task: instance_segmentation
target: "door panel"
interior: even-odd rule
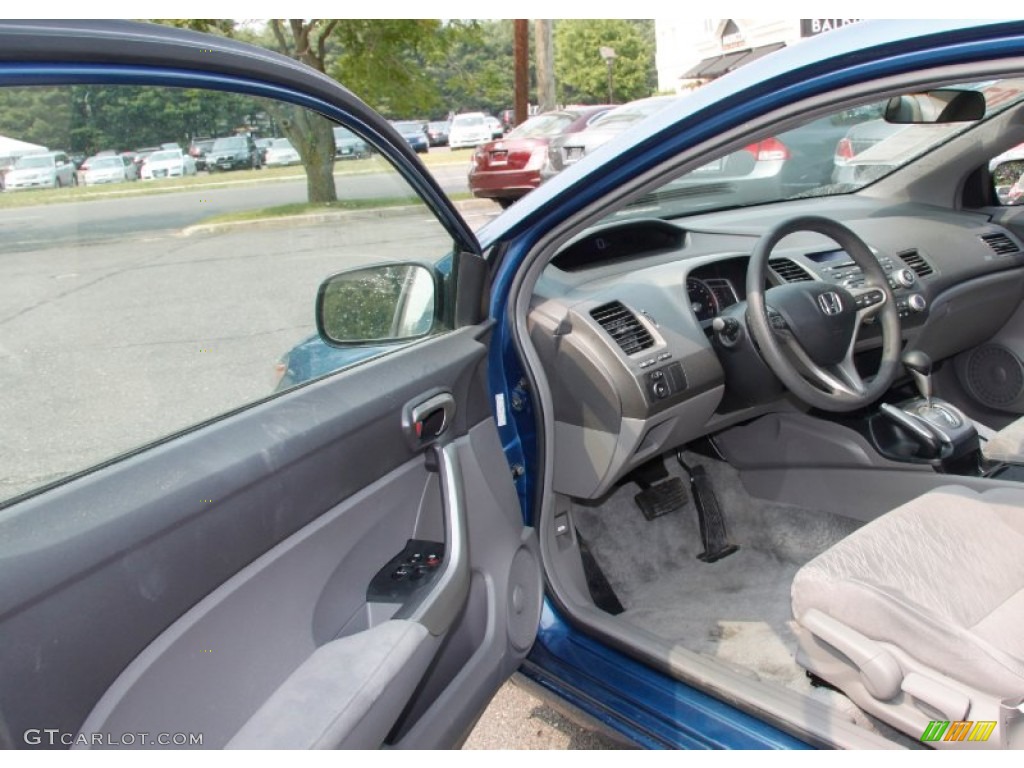
[[[67,734],[121,731],[202,734],[204,747],[224,746],[281,684],[328,643],[388,623],[390,608],[365,604],[369,580],[413,538],[435,538],[444,531],[442,483],[422,452],[410,446],[401,427],[404,406],[440,388],[452,393],[456,404],[450,451],[457,456],[468,532],[468,568],[486,587],[474,611],[486,619],[467,622],[463,605],[423,643],[449,673],[430,679],[431,701],[451,688],[453,698],[485,702],[527,650],[508,641],[508,616],[536,626],[533,607],[539,607],[540,573],[512,566],[517,551],[536,552],[534,537],[518,520],[514,489],[486,403],[484,368],[486,345],[471,327],[433,338],[290,392],[8,508],[0,516],[0,632],[6,652],[0,658],[0,708],[7,745],[26,746],[24,732],[47,727]],[[409,654],[422,662],[394,682],[411,693],[427,665],[415,647]],[[478,713],[475,708],[446,721],[452,738],[462,737]],[[401,699],[417,720],[429,720],[432,707]],[[411,734],[416,724],[407,716],[395,733]],[[377,720],[374,732],[388,732],[394,723]]]
[[[490,329],[479,308],[488,288],[476,238],[411,152],[381,117],[334,81],[292,60],[240,43],[152,25],[42,22],[0,24],[0,97],[19,136],[36,144],[72,148],[88,161],[125,150],[143,167],[157,147],[198,145],[197,138],[287,134],[302,149],[307,186],[278,171],[238,170],[233,180],[161,177],[105,191],[21,191],[39,217],[0,210],[10,252],[0,265],[2,384],[0,517],[0,747],[454,746],[527,651],[537,627],[541,589],[535,534],[523,524],[510,472],[493,422],[486,376]],[[314,333],[316,286],[339,270],[412,262],[431,272],[435,313],[399,343],[370,342],[357,329],[373,326],[394,296],[355,291],[339,307],[365,344],[331,346]],[[374,147],[372,156],[328,163],[332,124],[348,127]],[[429,409],[422,423],[441,436],[421,441],[410,418],[414,407],[438,395],[452,406],[443,422]],[[331,199],[332,184],[339,203],[324,217],[290,217],[292,203]],[[272,224],[253,228],[269,206]],[[242,213],[227,224],[209,216]]]

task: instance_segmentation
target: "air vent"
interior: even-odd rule
[[[596,308],[591,311],[591,315],[618,344],[628,356],[654,346],[655,341],[652,336],[631,311],[620,302],[615,301]]]
[[[917,250],[911,250],[897,254],[916,274],[922,278],[933,274],[934,270]]]
[[[805,281],[813,281],[814,277],[802,267],[790,259],[786,258],[770,260],[769,264],[772,270],[786,283],[791,283]]]
[[[1020,249],[1014,241],[1006,235],[1002,233],[993,233],[980,236],[981,238],[998,256],[1004,256],[1020,252]]]

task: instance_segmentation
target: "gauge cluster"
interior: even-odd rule
[[[685,282],[685,287],[688,301],[696,318],[706,330],[710,326],[712,320],[725,309],[739,302],[742,298],[736,286],[744,286],[747,260],[743,258],[723,261],[697,268],[690,273]]]
[[[687,296],[697,320],[703,324],[708,323],[724,309],[731,306],[739,301],[736,291],[730,280],[723,278],[717,278],[703,279],[691,277],[686,280]]]

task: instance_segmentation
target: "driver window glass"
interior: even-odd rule
[[[356,134],[302,108],[245,95],[193,89],[76,85],[0,89],[0,210],[4,257],[0,265],[0,380],[5,395],[0,413],[0,503],[280,392],[445,330],[423,319],[434,296],[416,293],[403,307],[397,342],[340,348],[327,345],[317,335],[315,310],[318,288],[327,277],[346,270],[394,262],[414,262],[445,271],[453,239],[399,173]],[[353,297],[352,313],[370,312],[374,302]]]

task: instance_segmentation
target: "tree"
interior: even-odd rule
[[[273,19],[268,21],[264,34],[251,40],[296,59],[340,81],[385,114],[410,117],[440,109],[439,90],[425,69],[445,56],[449,42],[474,24],[457,22],[445,24],[438,20],[300,19]],[[329,203],[337,200],[333,171],[335,147],[331,123],[314,112],[275,102],[266,108],[298,151],[306,172],[308,200],[312,203]],[[242,29],[229,20],[163,20],[173,25],[235,37],[244,37]]]
[[[341,20],[336,29],[334,39],[338,46],[337,55],[329,67],[328,73],[362,98],[372,107],[389,117],[404,118],[426,118],[446,111],[437,82],[429,70],[447,60],[453,43],[474,27],[476,23],[452,21],[444,23],[436,19],[392,19],[372,20]]]
[[[307,195],[309,203],[330,203],[338,200],[333,174],[335,154],[335,145],[331,122],[314,112],[290,105],[276,104],[270,107],[280,126],[297,151],[303,163],[307,178]],[[326,63],[329,39],[340,20],[329,20],[273,19],[268,24],[280,51],[326,74]]]
[[[482,111],[494,114],[512,106],[513,94],[513,27],[511,19],[492,21],[483,21],[452,30],[449,34],[447,57],[442,61],[428,67],[429,74],[439,89],[444,108],[440,115],[449,112]]]
[[[608,69],[599,52],[602,46],[614,48],[616,56],[613,65],[614,101],[621,103],[651,95],[656,89],[657,82],[653,23],[649,20],[591,19],[587,20],[558,20],[555,24],[555,73],[562,103],[605,103],[608,99]]]

